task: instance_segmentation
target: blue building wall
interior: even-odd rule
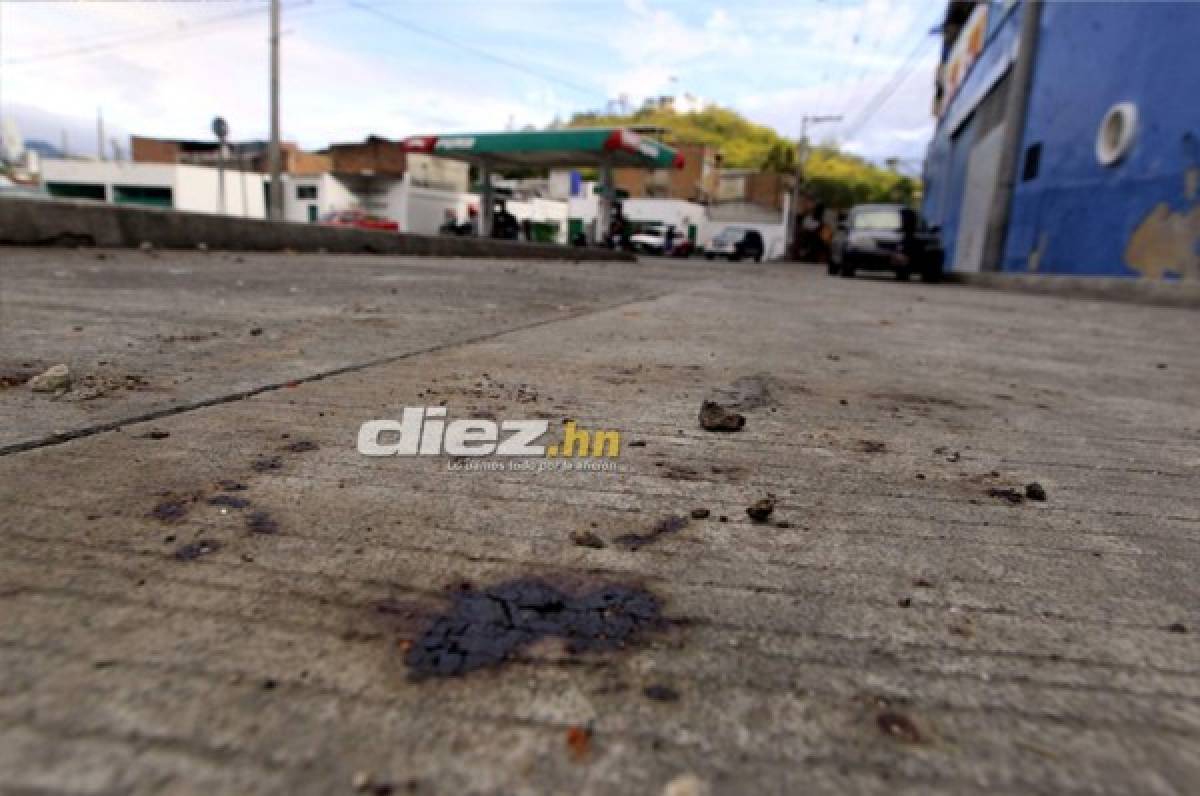
[[[1164,227],[1192,228],[1193,246],[1200,245],[1200,212],[1191,212],[1200,196],[1188,196],[1189,171],[1200,173],[1200,3],[1046,3],[1042,17],[1041,38],[1022,149],[1041,142],[1041,171],[1034,180],[1022,181],[1020,160],[1003,266],[1005,271],[1116,276],[1189,276],[1200,280],[1200,273],[1180,273],[1179,253],[1165,252],[1153,262],[1134,256],[1136,269],[1125,259],[1130,241],[1159,205],[1166,203],[1169,213],[1193,218]],[[1123,100],[1135,103],[1138,114],[1137,135],[1127,156],[1113,167],[1100,165],[1094,152],[1098,129],[1109,108]]]
[[[1002,268],[1014,272],[1200,279],[1200,43],[1200,2],[1044,3],[1038,52],[1021,151],[1016,163],[1016,185]],[[995,3],[987,46],[943,117],[928,152],[924,211],[929,224],[941,226],[949,267],[953,267],[968,156],[975,143],[976,118],[970,117],[953,136],[948,123],[970,111],[981,100],[977,84],[990,74],[989,65],[1003,60],[1018,30],[1021,4],[1007,17]],[[1102,166],[1095,157],[1095,142],[1102,119],[1114,103],[1132,101],[1139,112],[1138,134],[1128,155],[1114,167]],[[1041,143],[1038,176],[1022,181],[1026,148]]]
[[[1021,5],[1013,6],[1003,0],[990,2],[987,42],[978,60],[973,66],[941,118],[941,122],[929,147],[925,161],[923,215],[928,225],[940,227],[948,267],[952,267],[959,230],[959,212],[962,204],[967,163],[970,152],[975,143],[978,126],[969,114],[986,96],[996,71],[1008,61],[1019,33]]]

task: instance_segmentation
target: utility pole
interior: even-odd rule
[[[103,119],[102,108],[98,107],[97,110],[97,159],[101,161],[106,160],[105,153],[105,144],[104,123]]]
[[[211,128],[218,141],[217,159],[218,167],[218,214],[226,215],[225,174],[225,168],[227,148],[227,140],[229,129],[226,120],[219,116],[213,119]]]
[[[269,35],[270,67],[270,137],[268,157],[270,175],[269,198],[269,218],[273,220],[283,220],[283,190],[281,170],[279,93],[279,77],[280,69],[279,60],[280,0],[270,0],[270,31]]]
[[[842,121],[843,115],[806,115],[801,118],[801,131],[798,143],[796,160],[794,168],[794,180],[786,224],[787,234],[786,239],[789,252],[794,250],[798,235],[796,220],[799,203],[804,168],[808,155],[808,125],[837,122]]]

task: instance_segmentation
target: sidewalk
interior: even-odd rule
[[[260,307],[288,308],[306,355],[281,355],[288,333],[199,356],[163,353],[159,368],[186,373],[226,400],[188,410],[195,381],[100,406],[107,422],[167,406],[161,417],[57,444],[48,434],[92,421],[2,390],[0,407],[37,428],[8,436],[50,443],[0,457],[0,500],[6,505],[0,560],[0,780],[18,793],[352,793],[365,780],[396,793],[1186,793],[1200,778],[1200,364],[1193,311],[866,279],[833,280],[809,268],[672,262],[510,265],[441,261],[294,259],[316,291],[295,308],[286,279],[257,282],[255,301],[225,303],[219,313],[231,329],[262,325]],[[457,598],[532,577],[575,597],[606,589],[654,596],[665,621],[646,623],[625,648],[572,653],[552,637],[520,648],[508,663],[452,678],[413,678],[404,658]],[[623,433],[619,472],[448,472],[448,457],[366,458],[354,450],[360,423],[446,402],[449,418],[540,419]],[[740,433],[705,433],[695,419],[707,395],[750,378],[766,392]],[[65,299],[55,325],[130,299],[111,283]],[[323,303],[383,303],[383,327],[315,319]],[[23,337],[47,361],[61,346],[45,317]],[[5,301],[23,314],[38,282],[34,260]],[[364,280],[368,272],[425,298],[421,313]],[[83,280],[93,255],[58,252],[49,267]],[[260,255],[240,265],[247,281],[289,260]],[[745,508],[771,493],[778,501],[768,523],[752,523]],[[238,398],[262,361],[269,390]],[[1006,499],[1033,481],[1045,487],[1046,501]],[[142,285],[142,301],[170,294],[168,282]],[[295,370],[332,371],[354,364],[361,367],[307,382]],[[572,542],[578,530],[599,536],[601,549]],[[655,534],[674,516],[689,518],[682,528]]]

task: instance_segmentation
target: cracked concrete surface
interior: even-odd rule
[[[216,256],[115,254],[4,252],[4,356],[94,370],[101,359],[146,375],[160,390],[120,390],[80,403],[0,390],[7,440],[52,443],[0,457],[0,718],[0,784],[14,793],[352,793],[358,773],[399,793],[655,793],[688,773],[717,793],[1188,793],[1200,775],[1200,396],[1194,311],[828,277],[806,267],[657,262],[576,265],[250,255],[197,276]],[[455,593],[532,575],[577,591],[619,583],[655,593],[670,623],[621,650],[572,654],[551,640],[521,649],[507,665],[450,679],[410,680],[404,652]],[[445,401],[451,417],[540,418],[623,432],[620,472],[448,472],[446,457],[367,459],[353,449],[359,423]],[[706,434],[695,420],[702,399],[760,373],[770,396],[737,434]],[[612,542],[699,507],[710,514],[633,551]],[[266,384],[280,388],[130,424],[122,419]],[[988,493],[1038,481],[1049,499],[1012,505]],[[778,501],[770,523],[751,523],[744,508],[770,492]],[[64,442],[49,435],[105,421],[121,427]],[[217,342],[162,343],[159,337],[218,330]],[[582,529],[609,543],[600,550],[571,542]],[[362,324],[354,304],[379,306],[380,322]],[[303,377],[369,361],[377,364],[312,381]],[[262,511],[276,532],[253,532],[250,513]],[[208,503],[222,493],[248,500],[246,509]]]

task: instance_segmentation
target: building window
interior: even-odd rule
[[[1024,163],[1022,177],[1022,181],[1026,182],[1034,180],[1038,175],[1040,168],[1040,162],[1042,150],[1042,143],[1039,142],[1028,147],[1025,153]]]
[[[102,184],[90,184],[55,182],[48,182],[46,186],[48,193],[55,197],[71,199],[85,199],[103,201],[107,199],[106,187]]]
[[[297,200],[318,200],[318,187],[315,185],[296,185],[296,196]]]
[[[173,196],[171,188],[158,186],[145,186],[113,185],[115,203],[132,204],[156,207],[169,208],[173,207]]]

